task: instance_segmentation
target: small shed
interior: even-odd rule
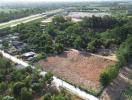
[[[32,52],[28,52],[26,53],[25,53],[21,56],[25,59],[27,59],[31,57],[35,57],[36,53]]]
[[[15,47],[23,45],[23,42],[16,41],[12,41],[13,46],[15,46]]]
[[[13,40],[18,40],[20,38],[17,36],[11,36],[10,39]]]

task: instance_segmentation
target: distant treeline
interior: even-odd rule
[[[3,12],[4,11],[0,12],[0,23],[9,21],[15,19],[25,17],[30,15],[44,12],[46,9],[40,8],[35,8],[33,9],[24,9],[16,11],[9,11],[9,13]]]

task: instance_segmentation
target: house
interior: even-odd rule
[[[35,57],[36,53],[32,52],[27,52],[26,54],[25,52],[22,56],[23,59],[27,59]]]
[[[11,36],[10,39],[14,41],[19,39],[19,37],[17,36]]]
[[[27,44],[19,41],[12,41],[12,45],[18,50],[16,51],[20,51],[27,46]]]
[[[12,41],[12,45],[16,47],[19,46],[23,45],[23,42],[16,41]]]

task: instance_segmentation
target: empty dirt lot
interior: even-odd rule
[[[45,60],[43,60],[39,61],[39,63],[45,71],[50,71],[57,76],[60,77],[65,80],[69,82],[78,86],[82,86],[80,87],[97,92],[100,88],[99,79],[99,77],[104,68],[111,64],[113,64],[116,62],[109,60],[105,59],[91,55],[87,53],[77,51],[72,49],[72,50],[64,52],[64,53],[60,55],[52,56],[49,57]]]

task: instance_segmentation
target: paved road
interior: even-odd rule
[[[61,86],[62,87],[76,95],[77,95],[85,100],[100,100],[98,98],[85,92],[86,91],[81,90],[78,88],[77,88],[70,84],[60,79],[55,76],[53,76],[53,81],[57,87]],[[0,54],[1,52],[5,58],[9,59],[14,62],[22,65],[25,67],[29,66],[29,64],[15,57],[10,55],[10,54],[3,52],[5,51],[0,50]],[[46,72],[42,71],[40,73],[41,75],[45,75]]]
[[[54,10],[48,11],[44,13],[38,14],[33,15],[22,18],[9,21],[8,22],[0,23],[0,29],[2,29],[8,27],[13,27],[17,25],[22,23],[26,23],[31,21],[45,17],[48,15],[53,14],[55,14],[63,11],[63,9],[58,9]]]

